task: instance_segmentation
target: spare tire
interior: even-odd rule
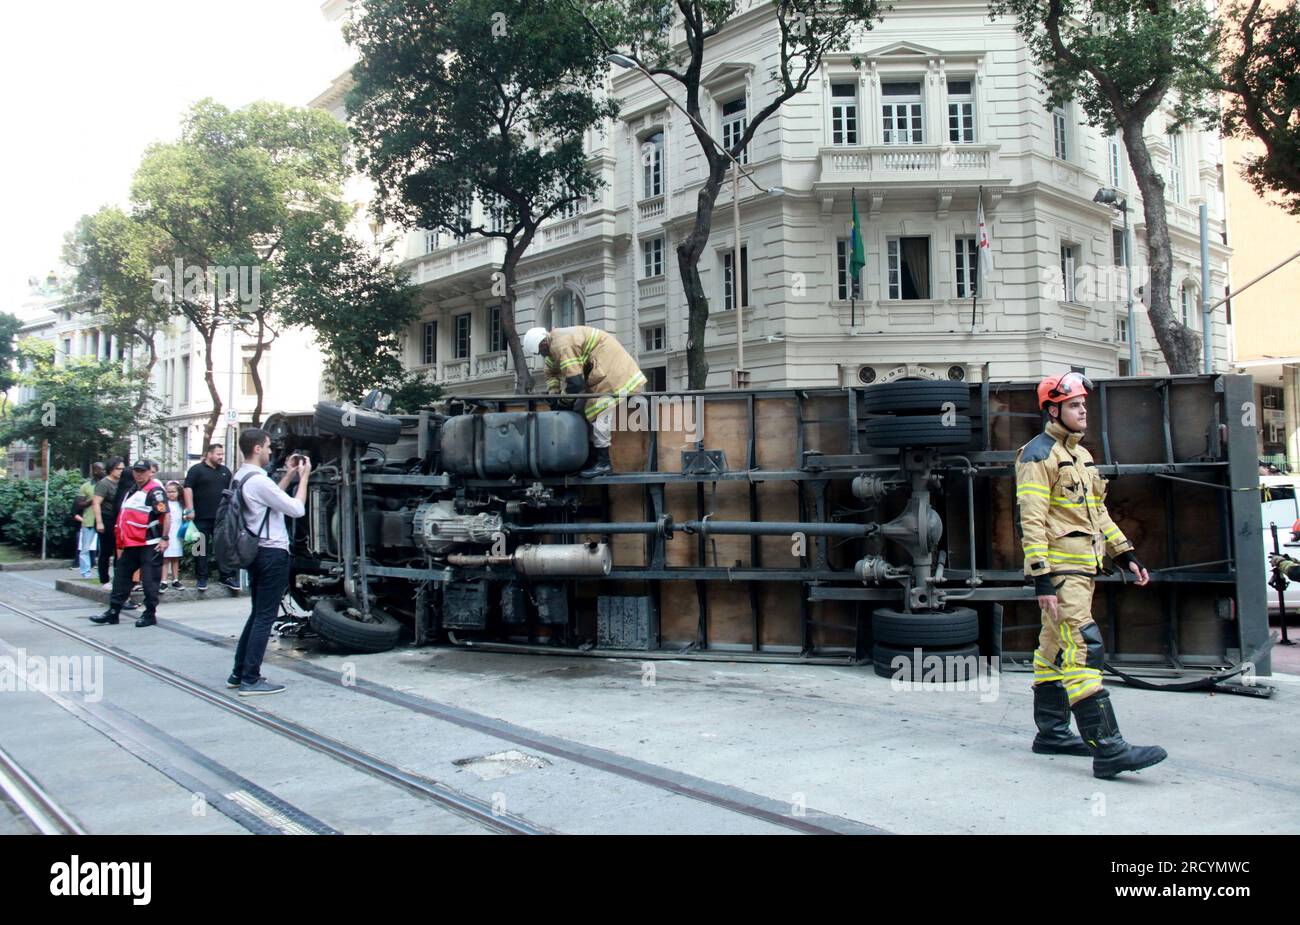
[[[963,411],[970,407],[970,390],[967,384],[959,382],[924,380],[907,380],[867,386],[864,391],[864,408],[869,413],[938,414],[945,412],[945,403],[951,403],[956,410]]]
[[[314,418],[317,429],[325,433],[373,444],[390,445],[399,441],[401,432],[401,421],[398,417],[358,407],[331,402],[321,402],[316,405]],[[345,415],[348,422],[344,423]]]
[[[369,623],[364,620],[359,610],[351,606],[349,601],[343,597],[318,601],[312,611],[309,621],[311,628],[327,641],[351,652],[372,653],[387,651],[397,644],[402,630],[402,624],[394,617],[376,608],[371,607]]]
[[[978,616],[975,610],[965,607],[957,607],[947,612],[905,612],[887,608],[878,608],[872,612],[872,626],[873,640],[877,643],[902,646],[959,646],[977,641],[979,634]]]
[[[946,415],[918,415],[898,418],[882,417],[866,421],[864,430],[867,443],[872,448],[892,448],[937,446],[963,446],[971,443],[971,422],[969,416],[955,415],[949,424]]]
[[[931,656],[937,656],[945,661],[939,663],[940,671],[939,678],[944,681],[962,681],[971,680],[973,663],[971,657],[979,657],[979,648],[976,644],[952,647],[933,647],[917,646],[899,647],[876,643],[873,650],[874,671],[878,676],[908,681],[926,681],[926,660]],[[896,668],[892,663],[895,658],[902,656],[908,661]],[[920,661],[917,661],[916,649],[920,649]],[[950,663],[947,659],[957,659]]]

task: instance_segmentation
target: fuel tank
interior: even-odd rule
[[[483,478],[518,476],[540,477],[569,474],[578,471],[585,465],[588,455],[588,428],[584,417],[572,411],[547,411],[543,412],[503,412],[457,415],[443,421],[440,434],[441,461],[444,469],[453,474]]]

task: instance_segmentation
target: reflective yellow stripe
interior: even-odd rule
[[[559,368],[562,369],[576,365],[581,366],[584,362],[582,358],[574,358],[563,361],[559,364]]]
[[[1016,496],[1031,495],[1045,497],[1050,497],[1050,493],[1047,489],[1043,489],[1026,487],[1019,487],[1016,492]]]
[[[1069,562],[1070,561],[1079,561],[1086,562],[1095,561],[1096,557],[1095,554],[1072,554],[1049,551],[1048,558],[1055,561]]]
[[[1050,487],[1049,486],[1041,483],[1024,482],[1018,487],[1025,488],[1040,488],[1046,490]]]
[[[1054,497],[1051,501],[1051,506],[1071,508],[1079,508],[1084,506],[1085,502],[1075,502],[1067,501],[1058,497]]]

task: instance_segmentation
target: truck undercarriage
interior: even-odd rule
[[[380,651],[401,642],[620,655],[874,663],[883,675],[898,651],[1027,659],[1036,641],[1040,614],[1024,580],[1014,514],[1014,451],[1042,428],[1032,383],[905,380],[857,388],[658,393],[635,397],[619,408],[612,449],[615,474],[588,480],[575,475],[587,463],[587,424],[577,413],[550,410],[543,396],[455,397],[415,415],[390,416],[368,408],[322,403],[313,415],[275,415],[268,419],[277,469],[295,452],[310,454],[313,466],[306,516],[295,524],[291,594],[324,639],[354,651]],[[1099,381],[1085,444],[1110,482],[1107,505],[1153,574],[1152,587],[1136,590],[1118,574],[1100,576],[1093,608],[1113,664],[1154,673],[1213,673],[1248,658],[1267,675],[1267,618],[1249,377],[1224,375]]]

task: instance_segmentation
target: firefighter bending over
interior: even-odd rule
[[[1108,692],[1102,687],[1103,641],[1092,615],[1094,580],[1107,554],[1122,568],[1132,572],[1139,587],[1149,583],[1149,575],[1134,554],[1133,547],[1108,514],[1105,504],[1107,485],[1081,441],[1086,427],[1086,396],[1092,383],[1076,371],[1044,378],[1037,387],[1038,404],[1048,417],[1044,431],[1020,449],[1016,458],[1016,504],[1025,560],[1024,573],[1034,580],[1042,625],[1034,662],[1034,717],[1038,730],[1031,750],[1043,754],[1093,755],[1093,774],[1100,779],[1152,766],[1168,756],[1162,747],[1129,745],[1121,736]],[[1083,739],[1069,730],[1072,711]]]
[[[612,420],[615,407],[621,398],[641,390],[647,379],[633,359],[615,337],[602,330],[586,326],[559,327],[549,332],[545,328],[535,327],[528,330],[521,341],[525,354],[538,353],[545,358],[547,393],[560,393],[562,384],[565,393],[600,393],[598,397],[574,400],[573,410],[583,414],[591,426],[591,440],[596,452],[595,464],[579,474],[589,479],[612,472],[610,453]]]

